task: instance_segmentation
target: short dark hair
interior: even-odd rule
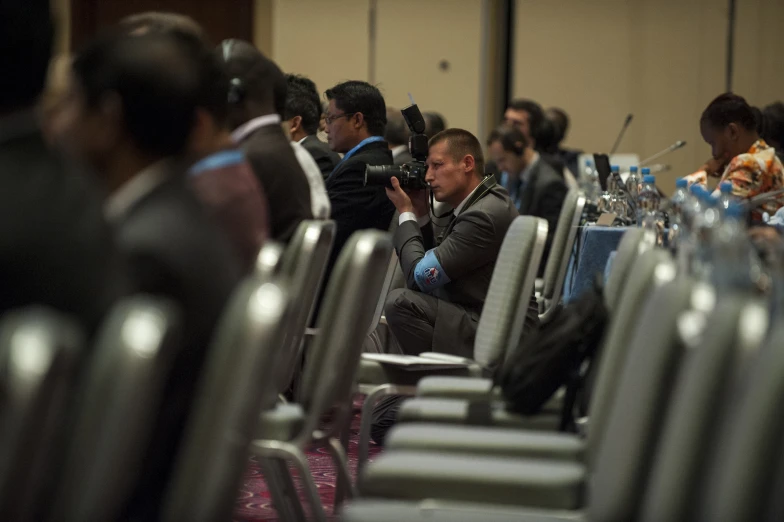
[[[185,149],[194,120],[194,113],[199,101],[200,83],[199,65],[192,53],[193,43],[182,32],[167,33],[151,33],[135,36],[120,33],[103,35],[92,42],[76,57],[73,66],[74,74],[84,93],[88,106],[95,107],[110,93],[115,93],[121,100],[123,123],[127,132],[142,151],[162,157],[181,154]]]
[[[126,32],[130,33],[142,29],[147,29],[154,32],[166,32],[174,30],[180,31],[191,34],[199,39],[204,40],[205,44],[208,43],[205,32],[201,26],[191,17],[177,13],[158,11],[148,11],[127,16],[119,22],[119,27]]]
[[[226,73],[231,80],[238,79],[244,95],[261,105],[264,109],[281,115],[285,113],[287,93],[287,82],[286,77],[277,64],[266,56],[250,43],[240,40],[231,39],[223,41],[217,49],[218,56],[222,59]]]
[[[347,81],[338,84],[327,90],[325,94],[328,100],[334,100],[337,107],[347,113],[362,113],[370,135],[383,136],[387,122],[385,101],[378,88],[364,81]]]
[[[48,0],[1,0],[0,5],[0,78],[0,112],[11,111],[34,105],[44,88],[50,59],[52,54],[53,36],[53,24],[50,11],[50,4]]]
[[[481,145],[478,139],[469,131],[457,128],[451,128],[440,132],[433,136],[429,141],[429,148],[442,142],[446,142],[449,152],[455,161],[461,161],[466,155],[470,155],[474,158],[475,164],[475,171],[480,178],[484,176],[484,157]]]
[[[424,112],[423,115],[426,123],[425,134],[430,138],[434,136],[440,132],[446,129],[446,122],[442,115],[436,112]]]
[[[384,137],[389,144],[396,145],[400,145],[407,144],[410,136],[410,132],[403,116],[399,110],[392,108],[387,108],[387,120]]]
[[[557,146],[564,140],[570,125],[570,120],[568,115],[564,110],[557,107],[550,107],[545,112],[545,121],[549,121],[553,123],[555,132],[554,138]]]
[[[719,129],[726,128],[730,123],[734,123],[749,131],[756,131],[758,127],[758,122],[753,110],[743,97],[737,95],[732,93],[725,93],[720,95],[711,102],[704,111],[700,120],[701,124],[706,123],[712,127]]]
[[[518,155],[522,155],[524,151],[528,146],[528,141],[525,135],[518,128],[511,125],[502,125],[491,131],[488,137],[487,144],[489,146],[496,142],[500,143],[504,151],[512,152]],[[522,147],[518,147],[518,143],[522,143]]]
[[[210,114],[218,125],[225,126],[228,118],[228,105],[227,94],[229,87],[229,79],[221,64],[212,52],[202,27],[190,17],[175,13],[151,11],[128,16],[119,22],[119,27],[131,35],[143,28],[152,33],[181,33],[183,42],[188,43],[189,50],[200,65],[200,81],[199,106]]]
[[[763,121],[762,138],[774,145],[778,147],[784,147],[784,103],[779,101],[771,104],[765,107],[762,112],[763,116]],[[778,152],[784,152],[779,150]]]
[[[510,102],[507,108],[518,111],[525,111],[529,116],[529,124],[531,136],[538,144],[539,138],[539,134],[542,123],[544,119],[544,113],[540,104],[532,100],[526,99],[515,99]]]
[[[318,91],[314,82],[305,76],[289,74],[286,75],[287,83],[287,93],[284,113],[283,118],[288,121],[296,116],[300,116],[302,120],[301,124],[304,130],[309,136],[317,133],[319,126],[321,111],[321,103]]]

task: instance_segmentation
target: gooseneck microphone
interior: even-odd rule
[[[609,154],[610,155],[614,154],[619,146],[624,136],[626,131],[630,124],[633,118],[633,114],[629,113],[626,118],[618,136]]]
[[[643,166],[663,156],[681,148],[686,145],[686,141],[680,140],[675,142],[675,143],[640,162],[640,166]]]

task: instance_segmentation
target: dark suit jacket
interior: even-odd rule
[[[214,329],[231,293],[242,276],[239,259],[229,241],[186,184],[184,172],[172,171],[164,182],[138,201],[114,224],[119,246],[126,256],[139,291],[169,298],[178,304],[183,315],[181,344],[176,354],[155,423],[156,427],[142,466],[141,475],[126,514],[133,520],[156,520],[167,481],[172,470],[177,447],[184,429],[196,386]]]
[[[332,208],[331,218],[336,221],[337,228],[328,270],[330,270],[343,246],[354,231],[373,228],[388,231],[395,207],[387,197],[383,186],[364,186],[365,166],[370,165],[392,165],[392,156],[386,141],[368,143],[347,160],[340,163],[328,179],[326,185]]]
[[[36,304],[47,305],[73,316],[89,334],[96,330],[104,314],[125,290],[124,279],[110,229],[104,220],[102,206],[98,191],[90,185],[84,175],[48,149],[31,115],[21,121],[0,121],[0,195],[0,313],[13,308]]]
[[[409,150],[405,150],[400,153],[397,157],[393,157],[393,163],[396,165],[401,165],[410,162],[414,159]]]
[[[325,180],[326,180],[340,161],[341,157],[335,152],[330,149],[328,144],[320,140],[314,135],[309,135],[300,143],[311,155],[316,162]]]
[[[248,160],[261,184],[269,202],[270,224],[270,238],[282,242],[288,242],[301,221],[313,218],[310,197],[310,188],[307,179],[298,162],[288,139],[279,125],[268,125],[255,130],[240,143],[240,147],[246,152]]]
[[[462,316],[456,316],[453,308],[439,309],[434,327],[433,350],[444,351],[444,346],[464,346],[467,353],[472,353],[475,333],[497,258],[507,230],[518,213],[505,190],[490,176],[483,181],[456,218],[452,219],[442,235],[435,239],[432,224],[419,228],[415,221],[407,221],[398,227],[394,236],[394,241],[408,289],[427,292],[437,298],[459,306],[466,311]],[[433,265],[432,259],[426,254],[432,250],[439,265]],[[433,289],[429,288],[428,280],[435,281]],[[444,274],[450,280],[442,285]]]
[[[515,201],[520,215],[529,215],[545,219],[548,223],[548,237],[539,269],[539,277],[543,275],[546,263],[564,199],[568,190],[562,174],[541,158],[532,167],[525,187],[520,188],[519,178],[511,179],[505,175],[505,185],[513,201]]]

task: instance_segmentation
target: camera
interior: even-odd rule
[[[427,168],[425,163],[428,153],[428,137],[424,134],[425,126],[425,121],[417,105],[413,104],[401,111],[401,112],[411,133],[409,140],[409,147],[413,160],[401,165],[383,165],[375,166],[367,165],[365,173],[365,186],[371,185],[376,186],[380,185],[392,189],[391,178],[396,176],[403,190],[420,190],[425,189],[429,186],[425,179]]]

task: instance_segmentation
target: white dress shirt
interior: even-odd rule
[[[393,155],[393,160],[395,159],[401,154],[408,151],[408,145],[400,145],[391,149],[392,157]]]
[[[311,196],[311,204],[313,216],[317,219],[328,219],[331,212],[331,207],[321,172],[313,158],[301,144],[296,142],[290,142],[297,160],[305,174],[309,184]],[[281,117],[277,114],[269,114],[249,120],[232,132],[231,137],[232,141],[238,144],[255,131],[261,127],[281,124]]]
[[[106,219],[110,222],[115,222],[125,214],[140,200],[166,180],[170,159],[163,159],[151,165],[144,169],[131,179],[126,182],[107,198],[104,207],[104,212]]]
[[[307,178],[310,187],[312,212],[315,219],[329,219],[331,211],[331,205],[320,169],[310,153],[299,142],[291,142],[295,155]]]

